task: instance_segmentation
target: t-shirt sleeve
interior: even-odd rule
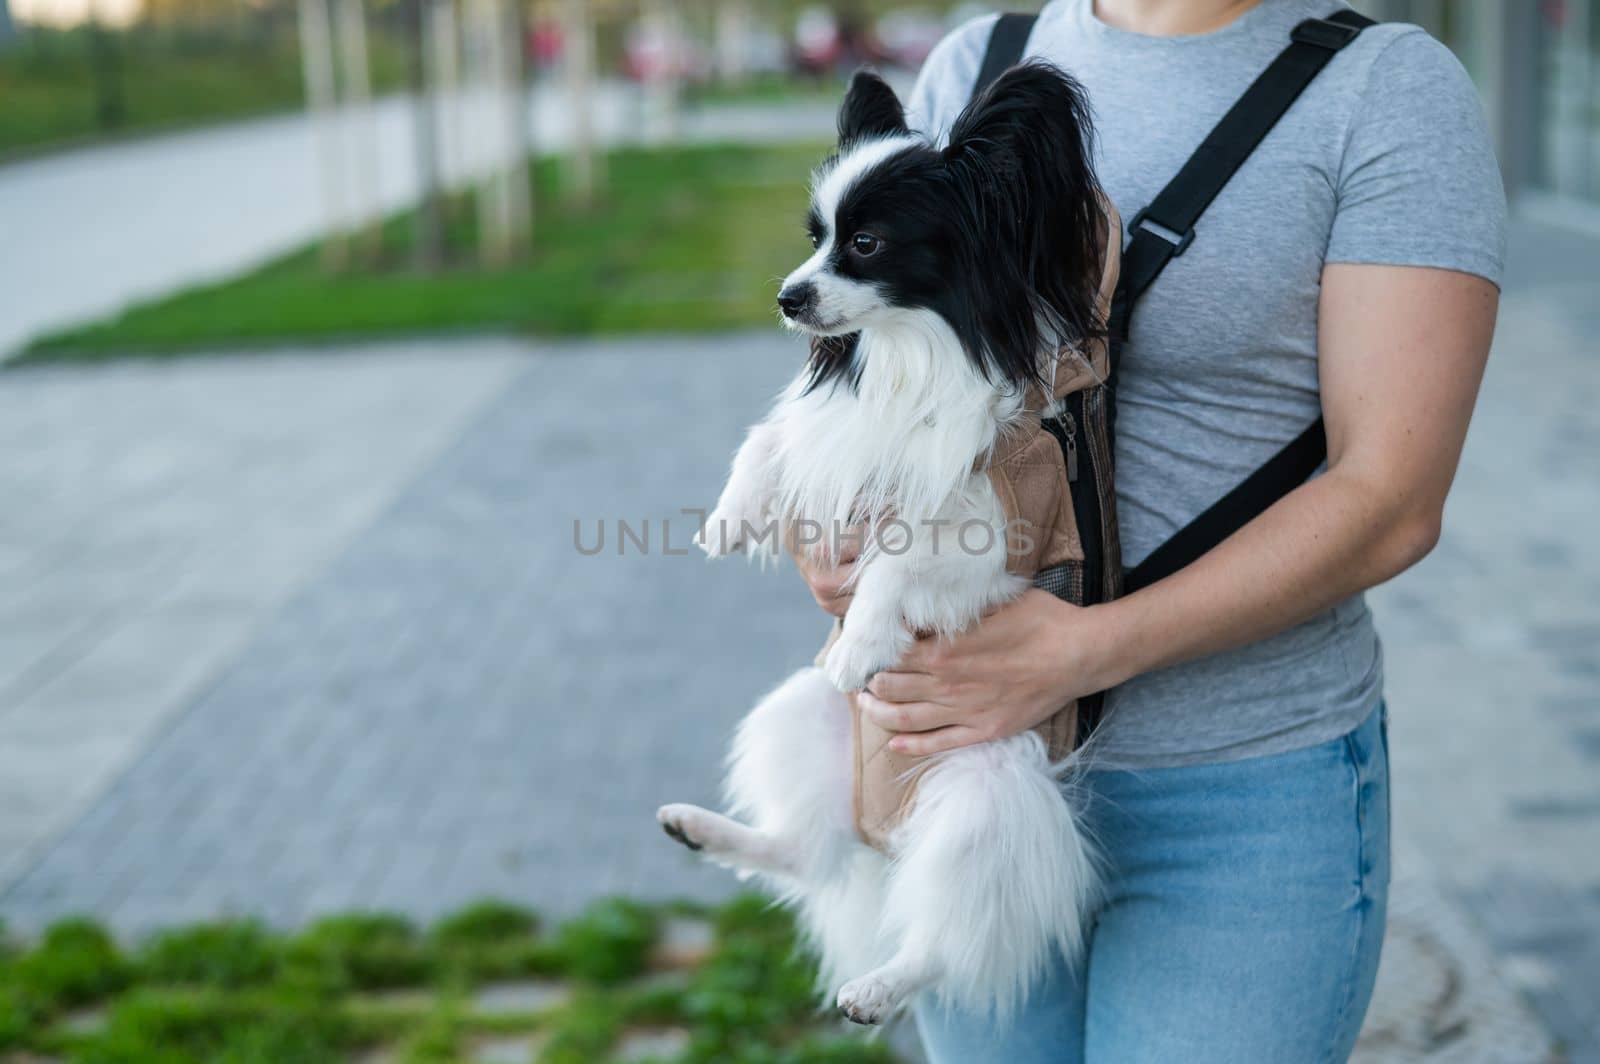
[[[980,70],[990,34],[998,16],[991,14],[972,19],[944,37],[925,60],[907,103],[907,118],[910,128],[926,135],[937,144],[943,144],[954,121],[968,101]]]
[[[1374,62],[1345,147],[1338,180],[1338,203],[1327,254],[1327,262],[1435,267],[1472,273],[1500,285],[1505,252],[1506,202],[1502,180],[1480,100],[1464,68],[1445,46],[1414,27],[1392,40]]]

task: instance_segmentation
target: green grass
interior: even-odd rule
[[[0,155],[29,152],[108,135],[121,135],[213,122],[296,108],[303,103],[302,77],[293,24],[262,24],[247,33],[236,27],[179,31],[144,26],[95,38],[89,30],[55,31],[29,28],[12,47],[0,51]],[[375,91],[399,86],[403,69],[401,48],[384,33],[376,32],[371,37],[370,62]],[[108,112],[102,96],[109,95],[114,102]]]
[[[111,357],[129,353],[165,355],[219,347],[441,332],[506,331],[552,336],[711,330],[772,324],[775,281],[810,253],[802,228],[808,173],[824,152],[820,147],[716,146],[655,151],[628,150],[610,156],[605,199],[586,212],[563,206],[561,165],[548,159],[535,168],[535,249],[525,262],[492,270],[475,265],[475,218],[458,203],[447,232],[453,267],[428,276],[411,269],[411,216],[392,218],[384,228],[390,266],[334,273],[323,268],[318,247],[308,247],[241,277],[191,290],[131,309],[114,318],[42,337],[33,344],[22,360]]]
[[[606,898],[544,935],[534,913],[501,903],[480,902],[423,930],[392,914],[356,913],[324,918],[295,933],[281,933],[249,921],[206,923],[164,931],[127,950],[89,920],[62,921],[30,946],[0,939],[0,1061],[47,1058],[101,1064],[331,1064],[369,1055],[408,1064],[456,1064],[470,1059],[476,1041],[517,1036],[537,1043],[536,1064],[596,1064],[607,1059],[630,1029],[674,1028],[686,1033],[688,1046],[673,1059],[683,1064],[893,1064],[884,1046],[842,1034],[818,1009],[812,963],[800,949],[790,920],[758,899],[746,896],[712,911],[688,905],[652,906]],[[711,922],[714,940],[697,964],[672,979],[660,979],[653,949],[663,920],[688,914]],[[530,978],[560,980],[572,993],[562,1002],[525,1013],[477,1011],[474,989],[491,982]]]

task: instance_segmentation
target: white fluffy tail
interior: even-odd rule
[[[898,957],[927,967],[941,1003],[1005,1018],[1020,1008],[1057,950],[1074,964],[1083,956],[1089,919],[1099,891],[1098,856],[1067,799],[1040,737],[1030,733],[953,752],[939,757],[920,778],[914,807],[893,838],[895,857],[885,900],[885,932],[899,946]]]

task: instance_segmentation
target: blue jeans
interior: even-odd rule
[[[1098,914],[1088,955],[1077,971],[1058,961],[1018,1016],[1001,1029],[985,1017],[942,1011],[923,1000],[917,1010],[918,1026],[932,1064],[1072,1064],[1209,1064],[1304,1064],[1346,1060],[1355,1042],[1373,989],[1383,936],[1390,871],[1386,712],[1381,708],[1350,735],[1315,747],[1250,760],[1137,772],[1097,771],[1086,775],[1086,817],[1108,860],[1107,899]]]

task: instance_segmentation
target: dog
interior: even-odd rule
[[[1029,586],[1006,562],[1016,533],[983,467],[1002,440],[1050,398],[1059,352],[1080,350],[1104,329],[1097,297],[1107,223],[1092,164],[1092,131],[1085,93],[1072,78],[1048,64],[1029,62],[1004,74],[962,111],[943,148],[910,130],[895,91],[871,73],[856,74],[840,110],[838,149],[814,174],[808,226],[815,253],[784,280],[778,301],[785,324],[811,337],[811,356],[765,420],[751,429],[697,541],[711,558],[740,552],[775,558],[803,526],[834,531],[809,547],[824,557],[838,550],[841,530],[866,528],[847,619],[817,667],[801,670],[761,701],[740,725],[728,760],[728,816],[685,803],[663,806],[656,817],[669,835],[711,860],[756,877],[796,909],[839,1009],[857,1024],[880,1024],[924,990],[942,1004],[1007,1017],[1023,1004],[1054,953],[1080,957],[1098,881],[1095,852],[1063,789],[1063,771],[1034,731],[926,758],[915,774],[915,793],[881,853],[858,836],[853,810],[852,693],[898,661],[918,634],[952,637]]]

